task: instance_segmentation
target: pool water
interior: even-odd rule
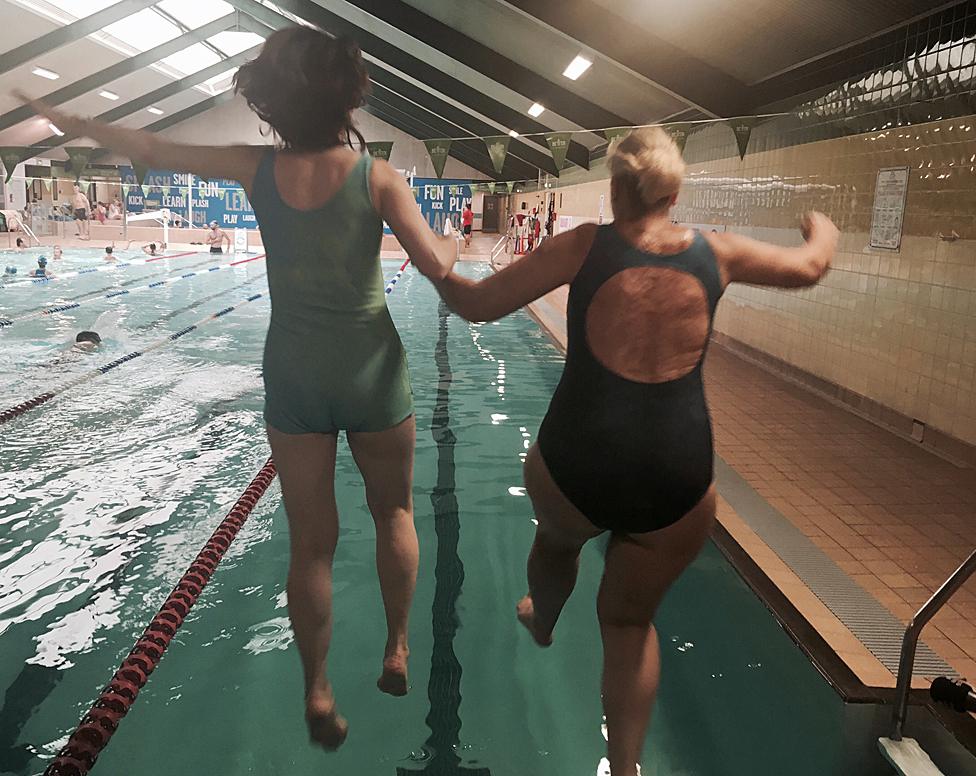
[[[388,300],[409,354],[418,425],[415,497],[421,566],[411,624],[411,693],[397,700],[375,690],[386,633],[373,560],[374,536],[357,471],[343,443],[336,469],[341,535],[335,563],[335,622],[329,672],[351,732],[342,750],[330,755],[309,746],[304,728],[300,667],[286,617],[284,585],[288,559],[287,527],[276,484],[264,496],[96,766],[100,774],[346,774],[392,776],[405,773],[582,776],[607,773],[599,691],[601,653],[594,607],[602,560],[596,543],[584,553],[578,588],[563,613],[553,649],[539,650],[515,622],[513,605],[525,590],[525,559],[534,529],[519,470],[561,372],[562,357],[524,312],[488,325],[472,325],[446,313],[429,283],[411,268]],[[269,455],[261,415],[260,356],[270,306],[262,298],[161,349],[78,388],[0,429],[0,774],[41,774],[219,521]],[[664,679],[644,755],[644,776],[809,776],[842,773],[843,704],[714,547],[709,546],[671,593],[659,616]],[[0,410],[146,344],[265,288],[263,260],[23,323],[0,331]],[[0,315],[11,316],[109,286],[214,261],[201,255],[0,292]],[[66,353],[75,333],[100,320],[106,344],[96,355]],[[490,270],[468,263],[460,271],[477,278]],[[97,264],[98,251],[77,260]],[[387,278],[399,266],[384,261]]]

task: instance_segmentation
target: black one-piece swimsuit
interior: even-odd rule
[[[553,479],[564,495],[597,527],[617,532],[642,533],[661,529],[678,521],[703,498],[713,479],[713,440],[702,375],[704,351],[692,370],[677,379],[658,383],[639,382],[614,374],[596,359],[586,339],[587,311],[599,288],[617,273],[630,268],[657,267],[685,272],[697,279],[706,291],[710,331],[723,287],[715,257],[705,238],[697,232],[689,249],[673,255],[651,255],[629,244],[611,224],[599,227],[593,245],[570,288],[567,313],[568,345],[564,372],[539,431],[538,447]]]

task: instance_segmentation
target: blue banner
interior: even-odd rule
[[[415,178],[413,184],[417,191],[416,198],[422,214],[435,233],[442,234],[445,219],[450,218],[455,228],[460,230],[460,217],[465,204],[470,204],[472,200],[470,181],[457,179]]]
[[[214,220],[222,228],[257,228],[257,220],[242,188],[238,182],[225,179],[202,180],[193,175],[192,212],[193,226],[204,227]],[[128,166],[120,166],[119,170],[123,183],[129,187],[125,205],[129,212],[138,213],[166,208],[188,220],[188,185],[190,178],[189,174],[149,169],[141,188],[138,184],[133,169]]]

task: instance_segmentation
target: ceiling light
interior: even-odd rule
[[[99,92],[100,96],[109,100],[115,101],[119,99],[119,95],[113,92],[107,90],[103,90]]]
[[[514,130],[510,130],[508,133],[510,137],[517,138],[520,134]]]
[[[537,117],[541,115],[545,110],[544,106],[538,103],[533,103],[531,107],[528,110],[528,114],[533,117]]]
[[[592,65],[592,61],[587,59],[581,55],[577,55],[567,67],[562,74],[571,80],[576,80]]]
[[[149,112],[155,115],[163,115],[164,111],[155,106],[151,106],[147,108],[148,112]]]
[[[56,135],[60,137],[64,136],[65,133],[62,131],[54,124],[49,122],[48,125],[50,130]]]
[[[32,69],[32,73],[38,76],[45,78],[49,80],[56,80],[60,78],[59,74],[50,70],[40,67],[35,67]]]

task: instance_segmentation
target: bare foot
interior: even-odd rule
[[[381,676],[377,681],[377,687],[384,693],[398,697],[406,695],[408,691],[407,678],[407,663],[409,652],[406,648],[387,654],[383,662],[383,671]]]
[[[517,603],[517,618],[528,630],[538,645],[542,647],[548,647],[552,645],[553,641],[551,631],[545,632],[540,628],[536,622],[533,600],[528,594]]]
[[[306,701],[306,720],[309,732],[310,740],[328,751],[336,751],[346,739],[348,731],[348,723],[337,711],[334,698],[322,695],[309,695]]]

